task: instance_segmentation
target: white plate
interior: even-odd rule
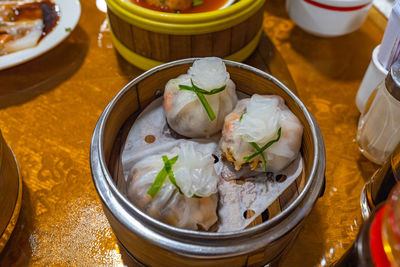
[[[71,32],[76,26],[79,20],[81,12],[81,6],[79,0],[51,0],[55,3],[59,10],[59,20],[57,25],[53,28],[51,32],[47,35],[39,42],[37,46],[12,53],[6,55],[0,56],[0,70],[12,67],[23,63],[33,59],[41,55],[50,50],[56,46],[64,40]]]

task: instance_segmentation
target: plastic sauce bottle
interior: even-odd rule
[[[383,164],[393,152],[398,144],[400,143],[400,61],[393,64],[385,80],[378,86],[376,94],[370,107],[366,106],[361,116],[359,121],[357,138],[360,151],[370,160],[378,164]]]

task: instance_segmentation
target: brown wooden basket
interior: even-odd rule
[[[292,186],[287,189],[250,227],[239,232],[217,233],[185,230],[169,226],[153,219],[136,208],[124,197],[125,179],[122,172],[121,153],[128,133],[137,115],[156,98],[162,96],[165,85],[169,80],[187,72],[188,68],[192,65],[194,59],[186,59],[165,64],[141,75],[128,84],[110,103],[100,118],[93,135],[91,151],[91,164],[94,183],[104,206],[104,211],[117,237],[130,254],[139,262],[153,266],[263,266],[267,263],[276,262],[297,236],[306,216],[308,215],[323,189],[325,166],[325,153],[323,140],[317,124],[300,100],[285,86],[273,77],[259,70],[237,62],[225,61],[228,71],[238,90],[246,94],[274,94],[282,97],[287,105],[303,124],[304,130],[301,151],[304,162],[303,172]]]
[[[114,136],[117,129],[120,129],[113,144],[108,165],[114,181],[119,188],[125,188],[125,178],[122,172],[121,154],[128,134],[137,116],[145,107],[162,94],[166,83],[171,79],[175,78],[184,73],[186,73],[191,64],[184,64],[159,71],[148,77],[143,79],[132,87],[121,105],[125,106],[125,110],[120,110],[125,114],[122,116],[116,115],[112,119],[118,120],[118,124],[122,124],[122,126],[114,128],[111,136]],[[277,88],[272,82],[249,71],[235,67],[227,66],[228,71],[236,85],[238,90],[249,95],[256,94],[274,94],[282,96],[291,110],[299,117],[305,127],[303,138],[302,153],[305,160],[305,170],[289,188],[260,216],[249,225],[249,228],[275,216],[292,203],[303,189],[310,170],[311,166],[313,151],[312,141],[309,137],[311,133],[309,128],[294,100],[290,98]],[[253,216],[252,211],[245,214],[249,218]],[[109,122],[113,124],[110,117]],[[111,145],[106,147],[112,148]]]
[[[255,49],[262,33],[263,7],[265,0],[242,0],[232,6],[219,10],[194,14],[172,14],[149,10],[125,0],[107,0],[107,11],[114,44],[119,53],[128,61],[140,68],[146,70],[166,62],[182,58],[215,56],[236,61],[244,61]]]

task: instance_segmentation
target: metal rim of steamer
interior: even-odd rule
[[[242,63],[224,60],[225,64],[232,67],[241,68],[255,73],[267,79],[283,90],[295,101],[297,106],[301,109],[311,129],[314,146],[313,164],[310,172],[310,176],[304,188],[297,198],[284,210],[276,216],[259,225],[239,231],[222,233],[194,231],[177,228],[166,224],[154,219],[137,208],[120,192],[114,182],[106,164],[103,144],[105,127],[108,119],[114,107],[124,94],[142,80],[158,72],[174,66],[192,63],[199,58],[190,58],[175,61],[161,65],[146,72],[129,82],[114,98],[105,109],[98,120],[92,139],[90,157],[92,176],[98,194],[106,207],[120,223],[132,232],[151,243],[181,255],[214,258],[235,256],[248,253],[278,239],[297,226],[310,212],[322,190],[324,182],[326,156],[323,138],[317,122],[297,96],[275,77],[260,70]],[[253,240],[251,246],[240,246],[232,247],[232,240]],[[278,227],[284,224],[286,227]],[[268,238],[264,235],[268,232]]]

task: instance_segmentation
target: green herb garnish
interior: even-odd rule
[[[261,149],[255,142],[251,142],[249,143],[257,152],[261,151]],[[266,160],[264,154],[262,152],[260,153],[263,163],[265,173],[266,171]]]
[[[172,170],[172,166],[176,161],[172,163],[173,162],[171,162],[174,158],[170,161],[166,156],[162,156],[162,158],[164,162],[165,169],[168,175],[168,177],[171,182],[178,190],[180,194],[183,194],[179,186],[177,185],[176,180],[174,176],[174,174]],[[175,157],[178,158],[178,156]]]
[[[246,112],[245,112],[240,116],[239,121],[239,122],[242,121],[244,114],[248,113]]]
[[[203,0],[193,0],[192,5],[193,7],[201,5],[204,3]]]
[[[165,0],[159,0],[160,3],[165,3]]]
[[[167,177],[168,177],[170,181],[178,190],[181,195],[183,195],[183,193],[177,183],[172,170],[172,166],[175,164],[178,159],[178,156],[175,157],[171,159],[168,159],[168,157],[163,155],[162,159],[164,163],[164,167],[162,169],[158,174],[155,179],[154,182],[150,188],[147,192],[153,199],[155,196],[161,188]],[[191,197],[199,199],[203,197],[199,196],[195,194]]]
[[[276,142],[278,142],[281,136],[281,128],[279,128],[277,134],[279,136],[275,139],[267,143],[267,144],[260,148],[256,143],[252,142],[249,143],[257,152],[249,156],[244,157],[247,163],[248,162],[252,159],[258,155],[261,155],[264,167],[264,171],[266,171],[266,161],[263,152],[273,144]]]
[[[206,99],[204,95],[211,95],[216,94],[222,91],[226,88],[226,85],[222,86],[223,87],[218,88],[208,91],[200,88],[195,85],[194,84],[192,78],[191,81],[192,86],[180,85],[179,86],[180,90],[186,90],[194,92],[197,96],[205,109],[211,121],[215,120],[216,117],[214,112]]]
[[[65,29],[66,32],[71,32],[73,30],[69,27],[68,27],[66,28]]]
[[[172,171],[172,167],[176,162],[178,160],[178,156],[175,157],[171,159],[169,159],[165,156],[161,156],[164,162],[164,166],[162,170],[157,175],[153,184],[147,192],[153,199],[155,196],[161,188],[167,177],[167,175],[171,182],[171,183],[177,187],[180,193],[181,193],[181,189],[177,186],[175,178]]]

